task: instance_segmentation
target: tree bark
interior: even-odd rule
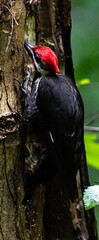
[[[25,210],[21,203],[24,195],[23,184],[23,167],[22,146],[22,142],[20,136],[20,129],[19,131],[20,122],[19,121],[21,108],[20,101],[20,97],[19,88],[16,83],[14,78],[18,78],[22,82],[23,74],[23,47],[24,31],[25,11],[25,7],[23,1],[19,0],[15,1],[6,1],[2,0],[0,3],[0,33],[1,31],[0,40],[0,170],[1,168],[0,175],[0,240],[6,240],[29,239],[25,237],[26,233],[25,226]]]

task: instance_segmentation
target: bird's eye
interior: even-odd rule
[[[48,70],[47,66],[45,64],[41,58],[40,57],[38,53],[34,51],[33,51],[36,63],[40,66],[41,69]]]
[[[33,51],[34,52],[34,56],[37,63],[40,64],[42,63],[42,61],[37,52]]]

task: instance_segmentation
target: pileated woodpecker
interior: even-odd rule
[[[45,182],[57,172],[62,180],[64,188],[66,188],[69,196],[73,202],[77,194],[76,179],[76,175],[77,171],[80,166],[81,155],[82,155],[84,149],[83,132],[84,112],[82,100],[79,92],[74,82],[67,76],[60,74],[58,66],[58,62],[56,54],[49,48],[45,46],[35,46],[25,41],[25,47],[28,53],[32,60],[36,73],[32,84],[30,100],[29,100],[27,109],[25,111],[25,119],[29,121],[34,129],[43,147],[43,151],[41,159],[34,173],[30,178],[30,180],[24,200],[24,203],[31,198],[34,184],[32,181],[36,182],[35,178],[40,180],[37,182]],[[41,174],[41,180],[39,179]],[[44,176],[46,178],[44,181]]]

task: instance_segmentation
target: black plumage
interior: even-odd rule
[[[83,131],[84,112],[82,100],[80,95],[74,82],[68,77],[60,74],[55,75],[43,76],[39,78],[32,84],[31,95],[28,107],[25,111],[25,119],[30,123],[43,147],[43,148],[47,149],[44,154],[41,154],[41,160],[43,158],[37,166],[34,173],[30,179],[31,184],[27,186],[27,192],[25,196],[25,200],[31,198],[34,184],[33,181],[35,182],[35,186],[42,182],[44,183],[52,177],[57,172],[63,184],[64,189],[66,188],[69,196],[72,201],[74,201],[77,193],[76,180],[76,174],[78,169],[80,165],[81,156],[84,150]],[[45,180],[43,179],[45,175]]]

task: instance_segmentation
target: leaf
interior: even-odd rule
[[[86,79],[82,79],[79,81],[79,85],[86,85],[90,84],[90,79],[84,78]]]
[[[98,140],[98,135],[96,134],[89,134],[85,133],[84,136],[85,146],[86,150],[87,160],[88,165],[89,165],[97,169],[99,169],[99,143],[97,142]]]
[[[99,185],[93,185],[95,186],[91,186],[87,188],[84,192],[83,197],[84,204],[85,206],[85,210],[87,210],[96,206],[99,205]]]

